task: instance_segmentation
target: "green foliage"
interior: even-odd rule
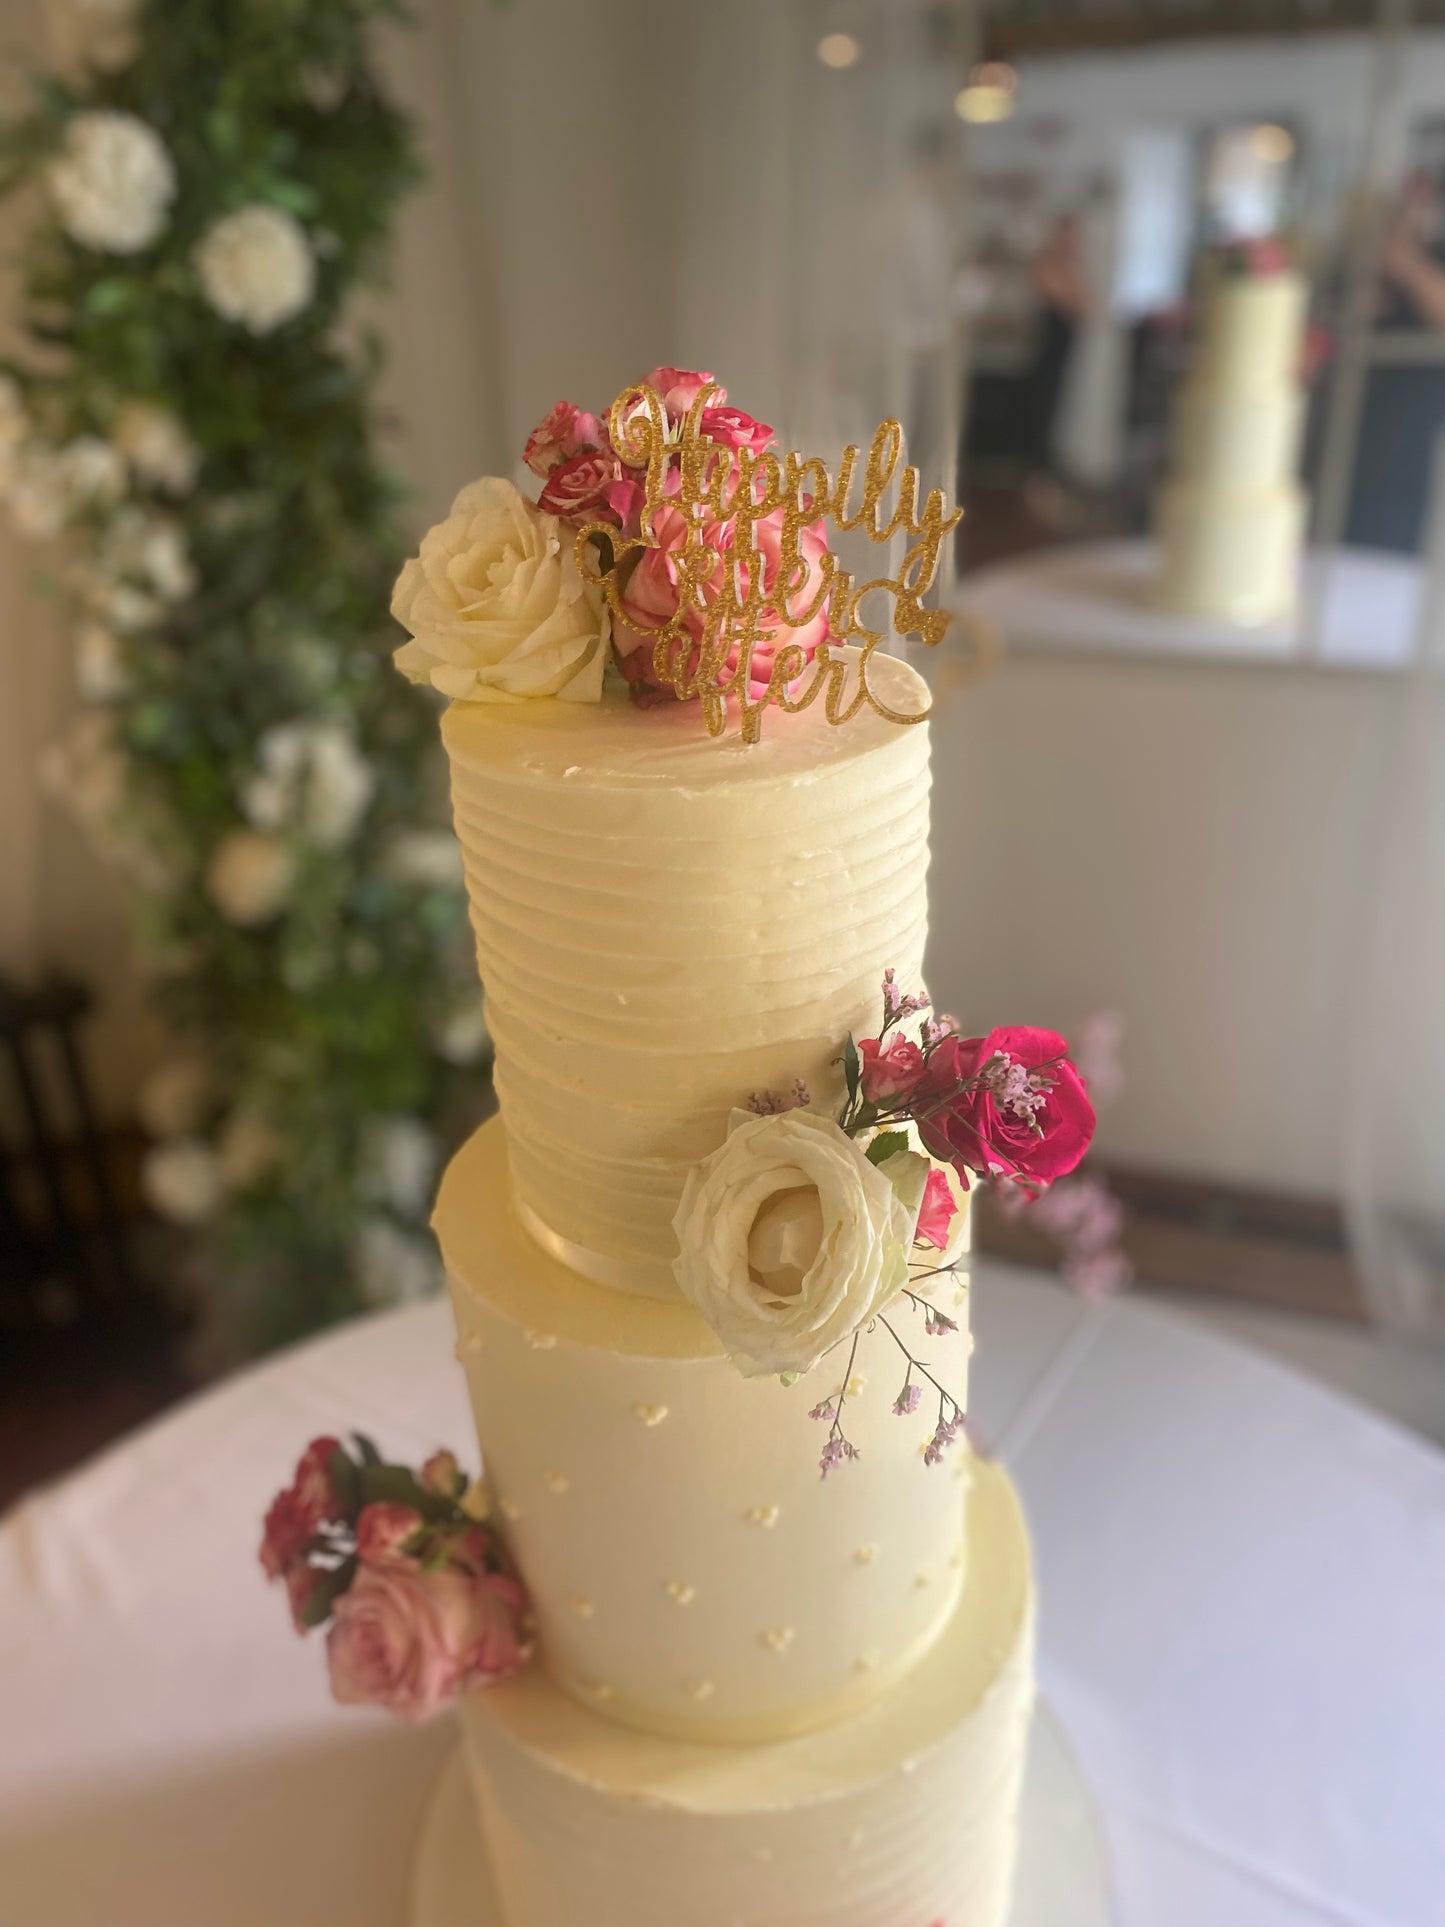
[[[76,112],[111,108],[139,117],[162,139],[177,185],[160,237],[138,253],[114,253],[76,243],[43,201],[22,258],[29,353],[12,366],[36,448],[62,450],[81,436],[111,437],[127,404],[150,403],[177,419],[201,455],[194,488],[177,496],[133,473],[120,501],[84,501],[70,510],[75,610],[119,629],[125,686],[101,712],[124,771],[123,802],[102,824],[107,844],[147,880],[139,916],[164,973],[161,994],[173,1025],[211,1068],[211,1095],[193,1135],[222,1148],[240,1115],[259,1122],[275,1146],[264,1167],[233,1180],[206,1231],[219,1278],[245,1279],[261,1343],[292,1335],[356,1309],[358,1233],[422,1239],[416,1200],[389,1198],[371,1170],[378,1118],[423,1119],[444,1146],[477,1112],[481,1077],[445,1063],[435,1042],[476,997],[459,876],[417,875],[390,860],[400,835],[445,821],[434,706],[393,672],[389,592],[406,545],[397,525],[398,489],[374,446],[375,345],[341,346],[343,306],[362,279],[377,274],[398,199],[419,176],[410,128],[378,89],[365,41],[386,0],[153,0],[138,9],[132,57],[79,82],[40,79],[29,115],[0,130],[0,191],[43,175]],[[372,778],[370,801],[345,839],[319,839],[296,808],[277,826],[293,878],[279,915],[252,925],[228,920],[206,885],[221,842],[247,825],[246,796],[269,732],[296,723],[341,725]],[[315,292],[303,311],[268,333],[253,333],[212,309],[193,262],[197,242],[217,218],[257,202],[297,218],[316,262]],[[107,612],[135,572],[103,560],[123,516],[141,513],[178,533],[194,569],[194,590],[120,621]],[[372,1264],[369,1297],[387,1294]]]

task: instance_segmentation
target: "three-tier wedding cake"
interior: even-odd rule
[[[305,1626],[332,1620],[332,1684],[415,1718],[457,1692],[477,1811],[506,1927],[1004,1927],[1033,1686],[1030,1552],[1013,1487],[966,1435],[968,1203],[976,1181],[1040,1190],[1084,1154],[1094,1116],[1061,1037],[1023,1026],[967,1038],[921,994],[929,830],[928,688],[864,620],[881,602],[897,631],[936,640],[943,623],[921,604],[955,517],[904,468],[896,423],[837,466],[774,453],[772,430],[732,406],[710,376],[659,368],[601,418],[559,403],[527,444],[540,500],[493,479],[466,488],[398,582],[399,667],[453,699],[441,723],[496,1061],[499,1109],[447,1169],[435,1215],[484,1462],[485,1493],[439,1453],[418,1478],[318,1440],[273,1511],[263,1555]],[[897,575],[857,586],[825,544],[827,523],[910,544]]]
[[[1227,249],[1210,261],[1198,355],[1176,403],[1170,477],[1159,498],[1159,531],[1163,554],[1161,602],[1172,611],[1245,625],[1265,624],[1287,617],[1293,608],[1307,502],[1297,477],[1305,405],[1300,380],[1308,288],[1276,244]]]

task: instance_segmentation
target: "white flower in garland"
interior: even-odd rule
[[[96,581],[108,589],[125,583],[164,603],[178,603],[196,592],[198,577],[181,526],[169,518],[132,505],[121,510],[112,521],[101,544],[95,566]],[[144,619],[154,620],[162,611],[154,609],[132,626],[111,617],[117,627],[144,626]]]
[[[205,892],[224,918],[241,928],[254,928],[272,921],[284,908],[294,883],[294,862],[280,839],[251,830],[237,830],[227,833],[217,845],[205,870]]]
[[[430,1204],[440,1153],[436,1137],[418,1117],[399,1113],[373,1120],[367,1128],[358,1189],[363,1198],[388,1204],[399,1216],[409,1219],[422,1219]]]
[[[351,1246],[358,1294],[367,1305],[378,1306],[410,1302],[433,1294],[442,1284],[441,1270],[431,1242],[405,1232],[386,1217],[378,1214],[365,1220]]]
[[[26,539],[40,541],[51,539],[59,533],[70,515],[72,496],[69,478],[60,451],[38,441],[23,444],[13,459],[4,466],[1,483],[14,527]]]
[[[119,452],[107,441],[95,435],[82,435],[65,444],[58,453],[65,485],[72,503],[78,506],[114,502],[124,490],[126,481],[125,463]]]
[[[864,1146],[827,1117],[802,1109],[761,1116],[735,1111],[725,1143],[690,1172],[674,1222],[680,1248],[675,1267],[679,1288],[711,1326],[741,1371],[748,1376],[809,1370],[828,1350],[862,1326],[908,1282],[908,1261],[928,1170],[927,1159],[907,1151],[895,1153],[886,1171],[870,1162]]]
[[[149,246],[162,233],[176,189],[175,169],[168,151],[156,132],[138,117],[118,111],[100,110],[75,114],[68,123],[61,151],[48,169],[48,183],[61,225],[70,237],[81,245],[116,254],[132,254]]]
[[[349,725],[335,721],[296,722],[276,726],[264,734],[258,746],[258,769],[244,787],[240,801],[247,818],[258,829],[274,831],[293,827],[323,849],[337,850],[350,840],[366,811],[375,788],[375,772],[360,751]]]
[[[187,495],[193,488],[200,463],[200,451],[178,419],[168,410],[145,402],[135,401],[123,405],[112,427],[111,440],[139,480],[175,496]]]
[[[289,212],[269,205],[253,204],[218,220],[203,235],[195,251],[195,265],[206,300],[224,319],[240,324],[256,335],[267,335],[302,312],[313,298],[316,276],[315,259],[301,224]]]
[[[141,1167],[141,1186],[146,1199],[159,1214],[172,1222],[189,1226],[199,1225],[215,1215],[224,1197],[220,1163],[214,1151],[196,1138],[180,1137],[153,1147],[144,1157]]]
[[[215,1097],[215,1080],[210,1066],[204,1058],[194,1055],[183,1055],[164,1060],[148,1074],[137,1093],[136,1110],[139,1121],[152,1137],[163,1139],[192,1135],[202,1125]]]
[[[482,998],[477,993],[469,1002],[446,1014],[434,1030],[432,1040],[437,1053],[448,1063],[460,1067],[475,1063],[483,1054],[489,1039]]]
[[[77,690],[83,700],[90,703],[110,703],[124,698],[131,686],[131,676],[122,642],[114,632],[100,623],[89,622],[82,625],[75,637],[75,677]]]
[[[397,882],[417,888],[454,891],[463,885],[462,851],[456,836],[451,831],[418,829],[398,832],[389,839],[382,854],[381,865],[386,874]]]

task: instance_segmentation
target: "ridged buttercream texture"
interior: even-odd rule
[[[580,1268],[622,1290],[673,1295],[674,1215],[688,1168],[724,1140],[728,1113],[757,1089],[786,1088],[802,1077],[821,1101],[839,1089],[835,1060],[843,1035],[877,1028],[881,971],[891,965],[905,985],[919,980],[925,938],[929,776],[927,726],[891,726],[866,709],[844,726],[829,726],[820,703],[795,717],[769,711],[760,744],[708,738],[694,704],[641,710],[611,691],[597,705],[453,705],[443,725],[513,1176],[522,1215]],[[883,658],[871,670],[883,698],[904,713],[925,706],[923,685],[905,665]]]
[[[794,1387],[738,1374],[690,1304],[619,1294],[578,1277],[540,1251],[510,1217],[501,1124],[493,1119],[455,1158],[444,1181],[435,1221],[448,1266],[464,1365],[496,1511],[526,1577],[538,1618],[543,1665],[579,1699],[644,1732],[692,1739],[768,1742],[844,1718],[889,1690],[936,1640],[965,1581],[962,1500],[971,1457],[962,1443],[936,1468],[920,1463],[937,1411],[893,1414],[902,1365],[889,1334],[877,1328],[859,1348],[847,1427],[862,1456],[825,1483],[817,1468],[826,1426],[808,1418],[809,1406],[840,1387],[843,1358],[826,1361]],[[969,1356],[964,1275],[939,1280],[939,1301],[961,1330],[929,1341],[915,1312],[896,1313],[933,1370],[964,1400]]]
[[[764,1749],[691,1746],[627,1734],[569,1699],[536,1669],[463,1703],[464,1734],[494,1874],[511,1927],[933,1927],[1004,1927],[1016,1847],[1017,1816],[1032,1695],[1032,1597],[1027,1544],[1012,1488],[997,1467],[978,1472],[968,1506],[969,1559],[989,1582],[968,1590],[930,1654],[897,1689],[851,1721]]]

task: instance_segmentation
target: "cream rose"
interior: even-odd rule
[[[462,488],[447,519],[424,536],[419,555],[406,563],[393,594],[392,613],[414,638],[394,653],[397,667],[414,682],[427,682],[452,699],[502,702],[549,696],[571,701],[599,701],[608,651],[610,620],[601,588],[586,581],[577,566],[571,532],[530,502],[508,481],[490,476]]]
[[[905,1151],[894,1154],[886,1171],[869,1162],[863,1145],[847,1136],[834,1121],[803,1109],[763,1116],[734,1112],[725,1144],[690,1172],[674,1222],[681,1251],[674,1268],[680,1289],[712,1327],[741,1371],[750,1376],[808,1370],[829,1349],[864,1323],[907,1282],[908,1257],[927,1169],[925,1160]]]

